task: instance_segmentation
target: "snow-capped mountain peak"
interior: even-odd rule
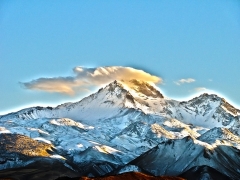
[[[26,137],[33,139],[32,144],[36,146],[36,150],[42,144],[52,148],[50,153],[43,157],[57,160],[61,164],[70,169],[79,172],[83,175],[95,176],[117,171],[121,172],[121,169],[129,169],[123,167],[136,167],[131,169],[148,171],[155,175],[169,175],[169,173],[177,175],[195,166],[209,165],[220,171],[225,171],[225,175],[235,178],[240,175],[239,172],[234,172],[230,171],[226,168],[222,168],[222,164],[226,166],[231,162],[234,167],[240,167],[240,159],[235,157],[240,153],[240,129],[239,110],[230,105],[225,99],[213,94],[203,94],[188,101],[181,102],[174,100],[164,98],[158,88],[153,84],[134,79],[127,81],[114,81],[98,90],[97,92],[74,103],[68,103],[62,104],[56,107],[33,107],[21,110],[17,112],[8,114],[0,117],[0,134],[12,134],[14,139],[16,134],[20,134],[22,139]],[[36,160],[30,160],[18,154],[14,154],[14,163],[9,156],[11,150],[5,148],[1,150],[2,159],[0,158],[1,169],[25,166],[29,163]],[[30,146],[18,146],[14,153],[19,153],[24,152]],[[218,156],[224,157],[218,160]],[[232,152],[229,154],[225,152]]]
[[[123,81],[121,82],[128,86],[131,90],[133,90],[140,95],[155,98],[163,98],[163,95],[161,94],[156,86],[156,85],[148,83],[149,82],[145,82],[140,80],[132,79],[132,80],[125,82],[127,81]]]

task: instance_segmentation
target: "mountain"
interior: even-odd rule
[[[40,166],[53,161],[59,167],[64,167],[69,177],[83,176],[94,177],[133,171],[146,172],[156,176],[164,175],[177,176],[195,167],[203,171],[203,166],[208,166],[232,179],[240,178],[240,161],[239,157],[240,151],[240,111],[231,105],[224,99],[213,94],[203,94],[188,101],[181,102],[164,97],[158,88],[152,84],[134,79],[130,81],[115,81],[100,89],[95,93],[75,103],[67,103],[54,107],[32,107],[15,112],[0,116],[0,134],[3,139],[1,142],[0,177],[15,177],[10,173],[6,175],[6,171],[14,172],[13,168],[28,168],[32,164],[39,164],[39,169],[45,172],[46,178],[53,171],[46,171]],[[39,179],[38,170],[33,173],[23,173],[17,179],[28,179],[25,177]],[[51,179],[59,177],[63,172],[55,172],[55,176],[48,177]],[[29,153],[30,149],[34,152]]]

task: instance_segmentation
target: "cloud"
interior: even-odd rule
[[[196,81],[196,80],[192,78],[188,78],[186,79],[181,79],[173,83],[177,84],[175,85],[180,85],[186,83],[192,83]]]
[[[208,89],[204,87],[198,87],[194,89],[194,90],[198,92],[207,91]]]
[[[115,80],[127,80],[136,79],[144,81],[151,83],[158,84],[162,83],[162,79],[159,77],[150,74],[141,70],[135,69],[130,67],[114,66],[104,67],[92,68],[88,68],[79,66],[74,68],[73,67],[74,76],[64,77],[43,78],[39,78],[28,82],[20,83],[24,86],[22,87],[33,90],[37,90],[49,92],[53,92],[62,93],[70,95],[74,95],[76,92],[83,91],[88,91],[92,87],[98,87],[106,84],[111,82]]]
[[[73,87],[77,86],[79,84],[71,77],[60,77],[56,78],[40,78],[29,82],[23,83],[22,84],[25,88],[35,90],[40,90],[50,92],[54,92],[63,93],[71,95],[75,94],[74,93]]]

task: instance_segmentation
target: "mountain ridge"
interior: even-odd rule
[[[232,170],[238,166],[240,170],[239,158],[233,158],[240,153],[240,121],[239,110],[230,105],[226,100],[215,95],[203,94],[188,101],[178,101],[169,99],[164,97],[159,90],[149,83],[136,80],[129,81],[115,81],[98,90],[98,91],[74,103],[65,103],[55,107],[34,107],[21,110],[17,112],[0,116],[0,134],[12,134],[12,136],[21,135],[34,141],[44,143],[49,146],[54,150],[51,155],[45,156],[46,160],[56,160],[65,167],[76,172],[81,176],[97,177],[114,172],[138,171],[138,169],[149,172],[154,175],[178,175],[187,171],[193,167],[208,166],[217,170],[234,179],[240,175],[238,171]],[[0,167],[0,170],[22,166],[26,166],[25,158],[19,159],[20,156],[11,155],[10,159],[7,158],[12,152],[6,149],[1,152],[6,157]],[[28,149],[27,145],[20,147],[23,149],[16,149],[21,153]],[[234,166],[228,166],[229,163],[234,164]]]

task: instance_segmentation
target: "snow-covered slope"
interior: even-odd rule
[[[50,155],[46,155],[46,158],[58,159],[66,167],[83,175],[92,176],[98,176],[113,172],[124,172],[134,170],[139,168],[157,175],[177,175],[182,173],[193,167],[206,165],[214,168],[233,178],[240,175],[240,171],[232,169],[240,166],[239,159],[233,157],[238,155],[240,147],[240,111],[232,106],[223,99],[215,95],[204,94],[189,101],[180,102],[168,99],[162,95],[157,87],[148,83],[137,80],[129,81],[114,81],[105,87],[100,89],[95,93],[75,103],[67,103],[54,107],[33,107],[21,110],[20,111],[0,116],[0,134],[18,134],[30,138],[34,141],[44,143],[50,146],[55,151]],[[6,159],[1,164],[0,169],[15,168],[15,164]],[[21,159],[17,156],[11,159],[11,161],[19,161],[18,165],[25,166],[24,159]],[[16,151],[20,153],[25,151],[29,146],[25,145]],[[8,156],[12,152],[5,148],[2,152]],[[232,163],[235,167],[232,166],[227,168],[227,163]]]
[[[187,171],[193,167],[203,166],[204,165],[209,166],[215,169],[220,172],[222,172],[233,179],[238,179],[239,175],[240,163],[240,159],[238,154],[239,150],[235,149],[234,147],[223,144],[222,145],[214,146],[200,142],[189,137],[184,137],[186,138],[175,140],[169,140],[165,142],[160,144],[154,148],[143,154],[131,162],[130,164],[138,167],[142,169],[155,175],[163,175],[161,174],[170,175],[178,175],[183,172]]]
[[[219,127],[223,127],[232,128],[236,129],[236,126],[239,126],[239,113],[240,111],[229,104],[223,99],[219,97],[216,95],[210,95],[205,93],[189,101],[185,102],[185,101],[178,104],[174,104],[173,106],[169,108],[172,113],[172,116],[175,116],[175,118],[180,120],[185,123],[204,127],[208,128]],[[237,135],[238,134],[240,133],[236,131]]]

